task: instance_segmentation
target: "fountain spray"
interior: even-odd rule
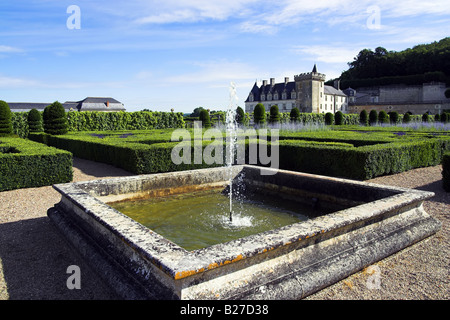
[[[234,82],[231,82],[229,91],[230,99],[228,109],[226,115],[226,121],[227,143],[227,155],[226,160],[228,169],[229,179],[229,190],[230,210],[230,214],[229,218],[232,222],[232,212],[233,214],[232,205],[232,165],[234,160],[234,156],[236,147],[237,134],[236,109],[236,103],[237,99],[236,92],[236,86]]]

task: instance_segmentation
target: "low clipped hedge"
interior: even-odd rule
[[[73,162],[71,153],[66,151],[50,147],[31,141],[19,138],[9,137],[0,137],[0,191],[22,188],[46,186],[58,183],[64,183],[72,181],[73,175],[72,166]]]
[[[450,150],[450,139],[423,139],[425,140],[402,142],[395,142],[382,144],[368,145],[357,147],[348,147],[328,145],[316,145],[312,144],[298,143],[294,140],[286,141],[280,141],[280,168],[290,170],[361,180],[367,180],[379,176],[398,173],[416,168],[437,165],[441,162],[443,152]]]
[[[450,152],[447,152],[443,154],[442,165],[443,170],[442,171],[443,183],[443,187],[446,192],[450,192]]]
[[[385,133],[365,134],[367,140],[363,140],[363,133],[337,131],[330,137],[330,132],[318,132],[280,135],[279,146],[279,168],[284,169],[361,180],[367,180],[378,176],[397,173],[420,167],[425,167],[440,164],[444,151],[450,151],[450,137],[443,136],[435,138],[425,135],[415,135],[409,138],[401,136],[396,138]],[[193,163],[176,165],[172,162],[171,155],[172,149],[180,142],[170,142],[170,131],[148,134],[115,134],[97,133],[71,134],[59,136],[53,136],[42,133],[30,133],[30,139],[72,152],[75,156],[90,160],[111,164],[136,174],[154,173],[196,169],[224,165],[220,164]],[[203,141],[202,150],[210,143]],[[194,159],[194,147],[190,158]],[[248,164],[248,144],[246,152]]]

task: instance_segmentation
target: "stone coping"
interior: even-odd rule
[[[106,197],[115,189],[111,186],[127,183],[134,186],[135,190],[143,182],[157,178],[162,179],[172,179],[177,176],[183,176],[187,172],[179,172],[106,179],[89,182],[84,182],[54,185],[54,188],[64,196],[60,205],[68,207],[72,206],[76,207],[79,213],[88,215],[131,248],[141,257],[161,270],[172,279],[177,280],[200,274],[209,270],[269,253],[275,249],[282,249],[286,246],[300,246],[331,238],[343,233],[359,228],[376,220],[382,220],[388,216],[397,214],[415,207],[420,207],[423,201],[435,195],[429,192],[386,186],[363,182],[321,176],[310,174],[278,170],[281,174],[294,175],[298,178],[318,179],[324,183],[340,183],[372,190],[376,192],[381,190],[392,194],[387,197],[305,221],[243,238],[197,250],[189,251],[184,249],[104,203],[99,198]],[[225,178],[224,168],[218,168],[194,170],[188,171],[193,178],[192,185],[202,180],[202,176],[207,177],[206,183],[218,182],[223,183],[227,180],[216,181],[218,177]],[[244,165],[232,167],[236,176],[241,170],[260,171],[260,167]],[[159,185],[162,189],[165,185]]]

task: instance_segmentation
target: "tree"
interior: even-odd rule
[[[41,114],[38,110],[33,108],[29,112],[27,118],[29,128],[29,132],[42,132],[43,130],[42,118]]]
[[[391,124],[397,124],[399,121],[399,115],[397,111],[391,111],[393,112],[389,112],[389,117]]]
[[[68,132],[68,123],[66,113],[64,108],[60,102],[56,101],[44,109],[43,117],[44,125],[44,131],[49,134],[54,135],[60,135],[64,134]]]
[[[0,134],[10,134],[14,131],[13,130],[11,119],[12,115],[11,116],[11,111],[8,104],[4,101],[0,101]]]
[[[255,107],[253,114],[254,116],[254,123],[257,125],[263,125],[266,121],[266,117],[264,104],[258,103]]]
[[[371,110],[369,113],[369,121],[370,125],[376,125],[378,121],[378,112],[377,114],[376,110]]]
[[[271,124],[275,124],[280,122],[280,117],[279,110],[277,105],[272,105],[270,109],[270,122]]]
[[[291,110],[290,114],[290,118],[291,122],[297,123],[300,119],[300,112],[298,108],[296,107],[295,107]]]
[[[240,107],[238,106],[236,110],[236,122],[241,125],[244,124],[245,118],[245,114],[244,110]]]
[[[411,122],[411,114],[407,112],[407,113],[404,114],[403,119],[403,123],[407,123]]]
[[[344,116],[342,112],[341,111],[337,111],[334,116],[335,120],[335,124],[338,125],[343,125],[344,123]]]
[[[422,122],[429,122],[429,117],[428,113],[424,113],[422,116]]]
[[[198,117],[200,116],[200,112],[203,110],[206,110],[202,107],[198,107],[197,109],[196,107],[190,115],[190,117]]]
[[[201,110],[199,115],[199,119],[202,123],[202,127],[205,128],[210,128],[211,126],[210,115],[208,111],[209,110],[202,109],[204,110]]]
[[[389,118],[387,113],[383,110],[381,110],[378,115],[378,121],[381,123],[387,123],[389,122]]]
[[[369,124],[369,116],[366,110],[362,110],[360,113],[360,124],[366,126]]]
[[[333,125],[334,123],[334,114],[330,112],[327,112],[325,115],[325,124],[328,125]]]

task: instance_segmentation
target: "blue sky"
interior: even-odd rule
[[[213,110],[225,110],[229,103],[229,85],[232,80],[237,86],[238,104],[242,106],[255,80],[274,78],[279,82],[300,73],[311,71],[314,64],[330,79],[339,76],[361,49],[382,46],[389,50],[399,51],[423,43],[429,43],[450,36],[450,2],[446,0],[431,1],[415,0],[381,1],[349,0],[338,1],[308,0],[289,1],[233,0],[222,1],[208,0],[180,1],[176,0],[155,1],[147,0],[109,1],[101,0],[1,0],[0,5],[0,100],[12,102],[44,102],[80,100],[88,96],[113,97],[124,103],[129,112],[147,108],[152,110],[189,112],[199,106]],[[75,4],[80,9],[78,17],[66,9]],[[79,21],[80,27],[73,29],[67,26]]]

